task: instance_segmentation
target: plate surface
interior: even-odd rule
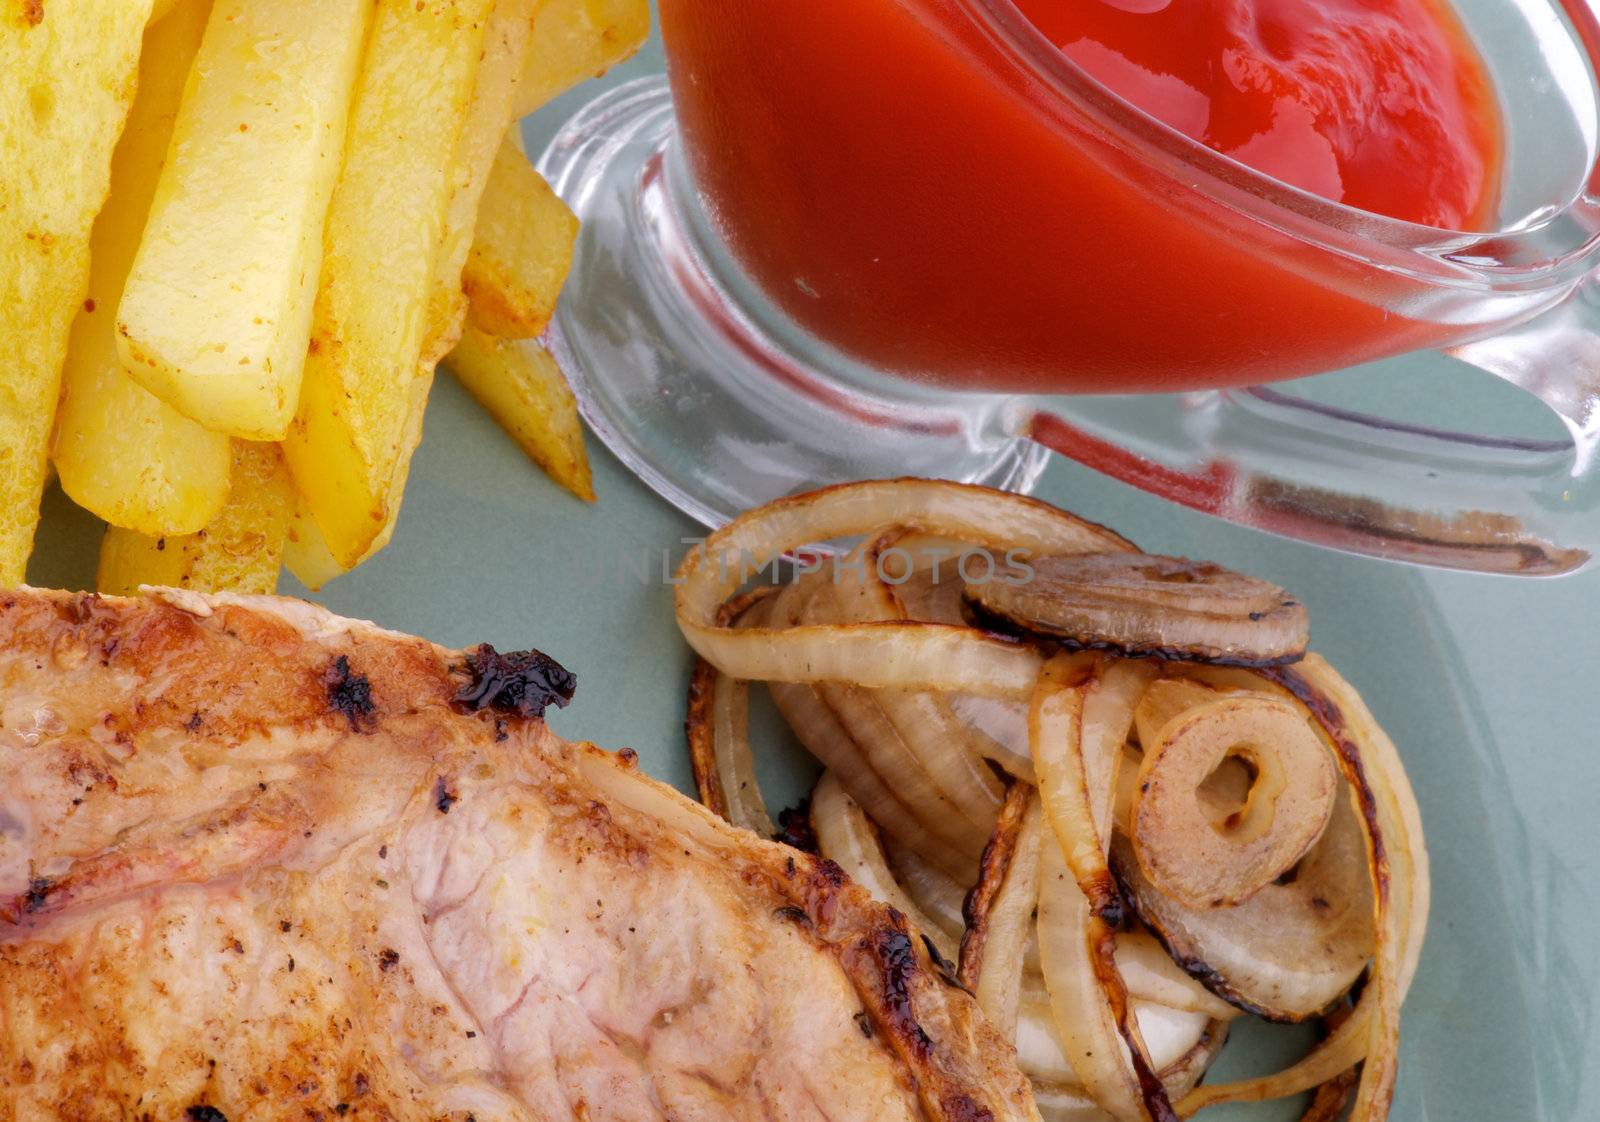
[[[1593,1122],[1600,1094],[1600,731],[1600,572],[1548,583],[1431,574],[1320,552],[1194,516],[1069,464],[1055,462],[1040,487],[1042,497],[1120,530],[1151,551],[1211,558],[1281,583],[1303,598],[1312,612],[1313,641],[1361,690],[1399,745],[1418,790],[1433,859],[1435,908],[1419,977],[1408,1005],[1396,1122]],[[599,503],[588,508],[548,483],[448,377],[439,378],[395,540],[377,559],[315,596],[333,610],[459,647],[485,640],[504,648],[538,646],[578,673],[578,697],[550,721],[565,736],[636,749],[648,772],[687,789],[690,777],[681,731],[688,656],[673,624],[668,573],[697,529],[631,478],[600,447],[592,446]],[[52,492],[31,579],[39,585],[91,586],[100,526]],[[1475,382],[1426,383],[1444,375],[1417,370],[1401,395],[1418,402],[1449,394],[1453,420],[1466,413],[1498,429],[1502,399]],[[775,806],[801,794],[813,768],[796,749],[774,742],[762,763]],[[1222,1075],[1258,1069],[1292,1045],[1279,1031],[1241,1033],[1225,1054]],[[1280,1105],[1210,1111],[1215,1120],[1296,1118],[1299,1113]],[[649,53],[618,75],[628,77],[658,65]],[[551,126],[542,118],[529,124],[532,151]],[[286,578],[282,592],[303,592]]]

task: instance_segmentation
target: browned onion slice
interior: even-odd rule
[[[957,943],[962,939],[966,926],[964,914],[965,889],[944,872],[915,852],[901,845],[888,835],[882,837],[885,856],[897,882],[919,908]]]
[[[730,822],[771,839],[777,832],[763,800],[755,772],[754,757],[748,735],[748,684],[720,673],[706,661],[697,659],[691,677],[685,727],[696,784],[703,803]],[[765,623],[771,587],[763,587],[724,606],[721,617],[739,627]]]
[[[1350,1068],[1316,1088],[1311,1102],[1298,1122],[1337,1122],[1344,1117],[1351,1095],[1356,1089],[1359,1079],[1359,1068]]]
[[[888,834],[926,857],[963,884],[973,879],[983,841],[980,830],[942,808],[929,781],[873,699],[873,692],[840,686],[768,682],[768,689],[777,707],[806,748],[836,774],[854,800],[868,808]],[[772,599],[766,622],[772,627],[794,626],[807,615],[818,595],[833,595],[830,575],[816,571],[788,585]],[[855,588],[854,596],[876,593],[872,588]]]
[[[1229,1025],[1222,1021],[1211,1021],[1206,1027],[1198,1042],[1183,1056],[1160,1072],[1160,1077],[1170,1096],[1175,1098],[1188,1093],[1199,1081],[1227,1041]],[[1058,1083],[1035,1079],[1035,1097],[1043,1122],[1104,1122],[1106,1116],[1078,1083]]]
[[[968,897],[966,909],[967,927],[960,946],[959,980],[975,993],[980,1009],[1010,1039],[1014,1038],[1029,944],[1038,897],[1040,849],[1043,835],[1042,812],[1032,787],[1016,783],[1009,791],[997,820],[996,831],[982,858],[980,879]]]
[[[1057,655],[1042,672],[1030,712],[1030,740],[1045,817],[1058,844],[1042,848],[1038,921],[1040,960],[1063,1051],[1098,1104],[1121,1122],[1162,1121],[1174,1115],[1133,1020],[1125,985],[1115,965],[1113,925],[1120,917],[1120,895],[1105,858],[1104,837],[1109,831],[1111,793],[1099,797],[1088,790],[1089,775],[1101,775],[1108,789],[1115,786],[1115,766],[1106,766],[1099,756],[1120,754],[1132,716],[1133,700],[1127,702],[1127,720],[1118,739],[1085,735],[1085,694],[1098,686],[1098,661]],[[1104,824],[1097,820],[1097,805],[1105,805]]]
[[[1135,709],[1136,739],[1141,743],[1154,743],[1162,727],[1170,720],[1188,709],[1228,697],[1251,696],[1272,698],[1279,695],[1265,692],[1259,679],[1252,679],[1253,689],[1211,687],[1189,677],[1163,677],[1151,683]],[[1255,779],[1243,760],[1228,757],[1196,788],[1196,795],[1208,820],[1219,830],[1227,830],[1245,811]],[[1117,826],[1124,833],[1130,833],[1130,816],[1142,753],[1131,749],[1127,755],[1132,765],[1126,768],[1118,795]],[[1228,674],[1249,674],[1254,672],[1223,668],[1204,667],[1199,664],[1166,663],[1165,669],[1168,674],[1213,669]]]
[[[977,861],[929,831],[889,788],[867,762],[863,752],[812,686],[784,683],[768,683],[769,693],[781,714],[804,748],[838,776],[843,786],[860,805],[871,807],[874,820],[899,842],[919,852],[955,879],[968,882],[976,877]]]
[[[873,825],[861,808],[844,790],[832,773],[825,771],[814,790],[811,805],[812,823],[822,855],[838,864],[850,877],[879,901],[900,911],[916,930],[928,938],[947,962],[953,962],[957,947],[950,936],[926,915],[900,888],[888,867]]]
[[[854,737],[866,750],[873,765],[931,829],[976,855],[990,835],[1002,792],[998,779],[970,746],[967,737],[934,694],[896,689],[865,690],[844,684],[827,684],[818,689]],[[864,565],[824,579],[817,573],[806,579],[810,594],[799,616],[800,624],[880,622],[899,618],[900,609],[887,586],[877,578],[879,541],[864,548]]]
[[[1316,1088],[1311,1101],[1299,1122],[1336,1122],[1345,1117],[1346,1110],[1358,1085],[1360,1073],[1359,1067],[1351,1067]],[[1321,1019],[1322,1036],[1324,1040],[1350,1018],[1354,1007],[1345,1002],[1335,1007]]]
[[[1110,937],[1103,920],[1098,920],[1056,846],[1042,845],[1037,931],[1041,964],[1062,1051],[1097,1103],[1119,1122],[1142,1122],[1171,1116],[1170,1107],[1152,1109],[1149,1100],[1153,1094],[1164,1100],[1138,1039],[1125,990],[1118,1000],[1108,999],[1107,972],[1102,965]]]
[[[1203,1013],[1213,1020],[1228,1021],[1240,1016],[1241,1011],[1207,990],[1177,964],[1163,945],[1147,930],[1136,925],[1117,934],[1115,957],[1116,964],[1131,997],[1177,1010]]]
[[[1272,680],[1301,700],[1338,749],[1342,765],[1353,788],[1365,793],[1360,799],[1373,884],[1376,944],[1368,982],[1353,1014],[1310,1054],[1286,1070],[1260,1078],[1197,1087],[1178,1104],[1183,1117],[1219,1102],[1269,1100],[1307,1091],[1334,1079],[1365,1058],[1351,1122],[1374,1122],[1387,1116],[1398,1058],[1398,1012],[1415,972],[1425,930],[1430,897],[1429,866],[1415,797],[1394,746],[1356,693],[1324,660],[1313,654],[1298,669],[1270,672]]]
[[[1288,883],[1267,885],[1241,905],[1225,908],[1194,908],[1165,894],[1148,879],[1125,835],[1113,841],[1112,859],[1126,895],[1145,924],[1160,937],[1175,960],[1217,995],[1256,1015],[1279,1021],[1301,1021],[1313,1017],[1349,990],[1369,961],[1374,946],[1371,894],[1360,821],[1346,788],[1336,800],[1329,826]]]
[[[1048,1000],[1040,974],[1032,918],[1036,906],[1041,814],[1038,797],[1031,785],[1014,784],[1009,790],[990,843],[984,853],[979,881],[967,896],[958,979],[975,993],[986,1016],[1009,1035],[1016,1023],[1019,993],[1029,993],[1042,1002]],[[1131,927],[1116,933],[1114,960],[1132,998],[1178,1010],[1204,1013],[1213,1020],[1230,1020],[1240,1011],[1212,994],[1179,967],[1156,938],[1143,928]],[[926,865],[917,869],[914,856],[893,845],[886,847],[893,868],[914,900],[937,922],[945,922],[919,891],[919,883],[943,876]],[[957,891],[947,878],[941,894]]]
[[[716,681],[723,676],[710,664],[697,658],[691,671],[685,722],[685,731],[697,793],[702,804],[719,816],[730,820],[726,798],[722,789],[712,727],[712,712]]]
[[[1038,905],[1038,858],[1043,842],[1045,820],[1037,798],[1031,791],[1006,879],[991,904],[981,945],[982,959],[973,966],[982,970],[974,984],[979,1009],[1006,1034],[1006,1039],[1014,1039],[1022,994],[1022,976],[1027,969],[1027,947],[1034,938],[1034,912]]]
[[[1035,781],[1027,736],[1027,703],[1010,699],[979,696],[965,693],[953,692],[943,694],[954,717],[980,738],[980,752],[1014,778],[1030,784]]]
[[[1112,650],[1128,655],[1206,661],[1255,666],[1277,665],[1298,660],[1305,653],[1309,624],[1304,606],[1275,585],[1205,562],[1124,552],[1041,557],[1031,562],[1032,574],[1016,569],[1012,578],[968,584],[965,595],[980,620],[1000,630],[1042,636],[1079,648]]]
[[[1321,835],[1330,817],[1339,780],[1333,758],[1296,706],[1278,699],[1247,695],[1220,698],[1184,711],[1164,724],[1146,745],[1130,809],[1129,828],[1135,854],[1147,878],[1165,894],[1192,908],[1234,907],[1290,870]],[[1219,826],[1212,821],[1199,790],[1227,759],[1243,759],[1255,776],[1243,808]]]
[[[740,633],[718,623],[717,612],[752,569],[806,545],[880,531],[885,526],[912,525],[1003,554],[1014,547],[1034,555],[1084,553],[1131,548],[1125,539],[1038,501],[979,487],[928,480],[886,480],[841,485],[774,502],[739,516],[687,555],[676,573],[675,603],[679,626],[691,647],[724,672],[750,681],[848,681],[861,686],[964,690],[979,694],[1026,698],[1043,661],[1033,649],[957,626],[906,621],[751,629]]]
[[[958,851],[975,859],[988,836],[988,828],[974,821],[941,788],[889,718],[874,691],[829,683],[819,685],[816,690],[860,749],[870,765],[924,827]]]
[[[1217,1022],[1193,1011],[1173,1009],[1156,1003],[1134,999],[1131,1005],[1142,1037],[1146,1042],[1159,1078],[1165,1085],[1169,1073],[1210,1037]],[[1054,1085],[1082,1087],[1082,1082],[1061,1048],[1047,994],[1027,989],[1023,994],[1021,1015],[1016,1036],[1019,1066],[1033,1079]]]
[[[755,773],[753,752],[748,739],[748,683],[722,674],[704,660],[698,658],[691,674],[685,728],[696,783],[702,802],[731,823],[771,839],[777,831],[766,809]],[[765,624],[777,590],[763,585],[725,603],[718,611],[718,623],[724,626],[747,627]]]

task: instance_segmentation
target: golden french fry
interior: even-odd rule
[[[532,48],[518,96],[518,116],[530,113],[579,82],[601,74],[633,55],[648,37],[650,16],[648,0],[546,0],[539,14]]]
[[[323,224],[339,166],[352,89],[371,8],[370,0],[217,0],[195,65],[191,68],[170,149],[117,313],[119,352],[128,371],[151,392],[210,429],[257,441],[282,438],[296,407],[323,247]]]
[[[320,590],[326,583],[348,571],[335,560],[303,499],[297,496],[285,540],[281,564],[310,591]]]
[[[575,398],[551,355],[533,343],[499,340],[468,325],[445,363],[456,377],[537,465],[560,484],[587,502],[595,499]]]
[[[150,536],[110,526],[102,543],[97,585],[99,592],[131,596],[142,585],[158,585],[206,591],[229,591],[266,594],[274,592],[285,542],[296,499],[278,446],[234,440],[232,473],[234,481],[227,503],[207,526],[193,534]]]
[[[511,122],[516,91],[521,80],[540,0],[498,0],[485,35],[484,54],[454,157],[456,180],[446,216],[439,265],[430,311],[430,324],[421,362],[430,371],[455,343],[466,310],[463,271],[498,148]]]
[[[297,506],[283,563],[307,588],[315,590],[354,567],[341,564],[333,555],[304,499]],[[420,442],[424,416],[434,373],[429,367],[413,382],[401,442],[407,453],[399,462],[392,484],[395,495],[402,495],[408,479],[411,454]],[[388,516],[364,554],[356,561],[357,566],[390,544],[402,504],[397,502],[390,507]]]
[[[501,142],[480,206],[474,241],[462,277],[462,286],[469,299],[469,318],[480,330],[504,338],[531,338],[540,334],[548,323],[572,260],[579,221],[527,161],[512,135]]]
[[[63,361],[73,317],[85,298],[91,225],[106,196],[112,152],[133,98],[137,60],[151,0],[78,0],[60,4],[7,4],[0,8],[0,136],[15,138],[0,161],[0,337],[5,343],[0,363],[0,586],[22,582],[37,522]]]
[[[112,159],[110,193],[93,226],[90,244],[91,268],[86,300],[74,320],[65,359],[53,455],[63,490],[77,503],[112,524],[152,535],[195,532],[212,519],[228,496],[230,454],[228,437],[207,431],[155,397],[128,376],[118,358],[113,318],[164,160],[190,63],[196,55],[211,6],[210,0],[185,0],[171,15],[145,32],[136,99]]]
[[[304,496],[334,557],[346,568],[358,563],[382,532],[401,496],[394,487],[408,453],[408,431],[428,327],[449,202],[456,182],[453,159],[475,85],[492,0],[379,0],[346,140],[344,163],[328,216],[322,274],[299,410],[283,445],[298,491]]]
[[[148,23],[153,24],[162,19],[177,6],[180,0],[154,0],[148,19]]]

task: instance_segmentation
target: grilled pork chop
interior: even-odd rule
[[[427,1120],[1016,1119],[1039,1117],[1010,1050],[904,923],[822,861],[731,828],[618,757],[555,737],[536,714],[571,683],[543,656],[453,652],[290,600],[169,593],[125,600],[23,590],[0,596],[0,1120]]]

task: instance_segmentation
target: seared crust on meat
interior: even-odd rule
[[[1039,1117],[1010,1049],[897,913],[876,904],[829,863],[737,830],[637,771],[630,757],[562,741],[526,711],[562,692],[560,668],[547,660],[496,656],[496,674],[518,666],[540,675],[506,705],[481,703],[482,652],[451,652],[292,600],[164,593],[129,600],[22,590],[0,594],[0,1122],[118,1119],[643,1119],[761,1118],[1013,1120]]]

